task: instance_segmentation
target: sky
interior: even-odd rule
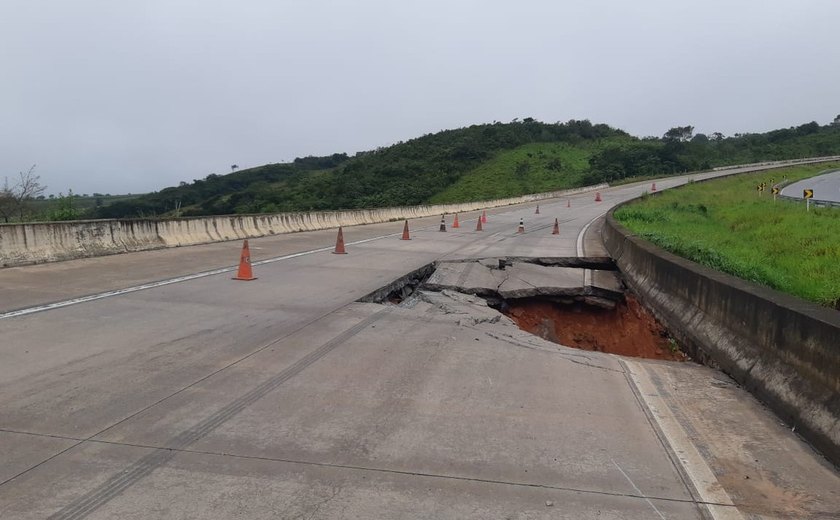
[[[815,121],[825,125],[840,113],[840,0],[707,0],[695,2],[668,0],[445,0],[226,0],[148,0],[129,2],[109,0],[1,0],[0,5],[0,182],[34,166],[48,193],[142,193],[230,171],[232,163],[244,168],[306,156],[369,150],[445,129],[530,117],[547,122],[583,119],[618,127],[638,136],[660,136],[672,126],[694,125],[696,132],[760,132]]]

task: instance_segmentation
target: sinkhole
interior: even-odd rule
[[[500,305],[499,310],[514,321],[519,328],[549,341],[570,347],[591,351],[596,351],[641,358],[680,361],[687,359],[667,330],[630,294],[626,295],[611,308],[589,304],[582,301],[560,302],[550,298],[527,298],[505,301]]]
[[[358,301],[412,307],[424,293],[448,291],[479,296],[491,307],[508,317],[521,329],[549,341],[568,347],[628,356],[675,361],[688,359],[665,328],[656,320],[626,288],[614,264],[607,258],[531,258],[508,257],[435,262],[422,267],[363,297]]]

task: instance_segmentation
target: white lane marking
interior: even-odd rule
[[[88,302],[139,291],[202,278],[235,271],[238,265],[183,276],[95,294],[23,309],[0,313],[0,319],[12,318]],[[255,262],[252,262],[253,266],[263,265],[308,255],[333,250],[332,246],[280,256]],[[347,245],[357,245],[389,237],[400,236],[400,232],[347,243]]]
[[[680,463],[686,474],[700,495],[701,500],[714,520],[745,520],[715,476],[692,441],[671,411],[642,365],[634,361],[623,358],[622,362],[627,368],[630,379],[635,386],[638,394],[644,402]]]
[[[610,459],[616,467],[631,485],[637,494],[645,499],[645,500],[650,506],[658,515],[662,520],[667,520],[664,516],[655,506],[651,501],[636,485],[630,478],[626,473],[618,464],[614,459]]]
[[[576,245],[576,251],[578,257],[584,257],[584,252],[583,243],[585,234],[589,227],[598,219],[604,216],[608,212],[605,211],[592,219],[585,225],[579,233],[577,238]]]
[[[577,257],[582,258],[584,255],[584,237],[589,227],[597,220],[606,214],[606,210],[588,222],[579,233],[576,242],[576,251]],[[590,269],[584,269],[584,287],[589,287],[592,283],[592,273]]]

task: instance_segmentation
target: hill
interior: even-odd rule
[[[840,153],[840,125],[821,126],[814,122],[761,134],[738,134],[733,136],[694,134],[691,126],[671,128],[662,138],[636,138],[621,130],[583,120],[549,124],[527,118],[521,121],[476,125],[427,135],[386,147],[349,156],[341,152],[329,156],[296,158],[292,163],[272,164],[224,175],[210,174],[204,179],[94,209],[89,217],[114,218],[276,212],[287,211],[347,209],[489,199],[652,175],[662,175],[732,164]]]

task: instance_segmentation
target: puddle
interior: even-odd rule
[[[522,329],[549,341],[584,350],[596,351],[641,358],[680,361],[687,359],[667,332],[639,303],[632,295],[626,294],[623,300],[610,309],[581,302],[565,303],[538,298],[529,298],[503,302],[500,310],[509,317]]]

